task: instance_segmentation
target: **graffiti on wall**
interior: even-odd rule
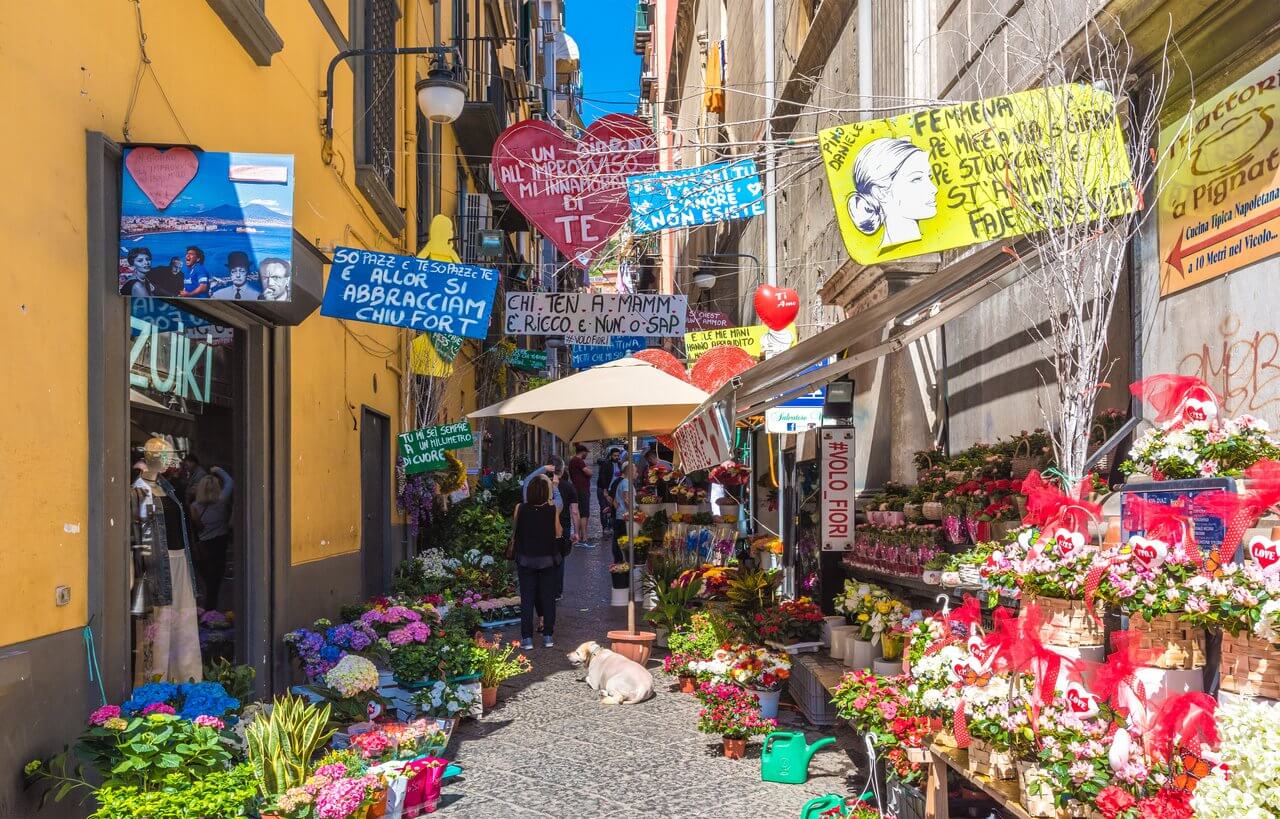
[[[1273,422],[1280,418],[1280,337],[1275,330],[1246,329],[1238,316],[1228,315],[1198,351],[1190,352],[1182,358],[1178,368],[1181,373],[1200,377],[1219,393],[1224,400],[1226,413],[1233,416],[1245,413],[1263,415]]]

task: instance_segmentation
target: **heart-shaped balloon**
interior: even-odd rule
[[[124,160],[127,171],[139,188],[158,210],[165,210],[195,176],[199,167],[199,160],[189,148],[177,147],[161,150],[150,147],[140,147],[128,150]]]
[[[758,287],[755,293],[753,301],[756,313],[764,324],[774,331],[781,331],[792,323],[798,314],[800,305],[798,293],[794,289],[780,288],[766,284]]]
[[[497,185],[516,208],[574,264],[586,270],[607,241],[625,224],[631,212],[624,182],[627,176],[653,172],[657,166],[656,142],[649,124],[633,115],[612,113],[595,120],[579,141],[544,120],[525,120],[509,127],[499,136],[492,151],[492,172]]]
[[[1055,544],[1054,549],[1059,557],[1067,558],[1084,546],[1085,539],[1082,533],[1060,528],[1054,534]]]
[[[1129,543],[1134,560],[1153,571],[1161,566],[1165,560],[1168,550],[1168,546],[1165,542],[1155,539],[1149,539],[1135,535],[1130,538]]]
[[[1280,570],[1280,541],[1271,540],[1259,534],[1249,541],[1249,553],[1265,574],[1273,574]]]
[[[1082,718],[1091,718],[1099,712],[1097,698],[1073,683],[1068,685],[1064,693],[1064,700],[1069,710],[1074,714]]]

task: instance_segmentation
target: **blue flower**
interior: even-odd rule
[[[132,715],[155,703],[171,703],[178,695],[178,686],[172,683],[162,682],[153,682],[136,687],[129,698],[120,707],[125,714]]]
[[[342,657],[343,653],[341,649],[333,645],[325,645],[319,652],[321,658],[327,662],[335,663]]]

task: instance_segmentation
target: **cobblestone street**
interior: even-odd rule
[[[553,649],[535,648],[531,653],[535,671],[501,686],[498,707],[478,721],[468,721],[458,728],[451,751],[465,776],[446,785],[442,815],[465,817],[794,817],[810,796],[856,788],[853,765],[844,749],[826,748],[814,757],[806,785],[761,782],[758,741],[748,746],[748,758],[728,761],[721,756],[719,738],[697,732],[697,699],[669,691],[672,680],[661,673],[658,659],[649,662],[655,674],[656,696],[641,705],[605,707],[564,656],[581,642],[592,638],[604,644],[607,630],[626,626],[626,609],[609,606],[608,549],[576,550],[570,559]],[[780,717],[786,728],[805,730],[809,742],[822,735],[784,704]],[[518,637],[518,626],[504,631],[504,637]]]

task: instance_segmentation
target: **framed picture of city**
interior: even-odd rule
[[[290,301],[292,280],[292,221],[294,190],[294,158],[290,155],[198,151],[184,147],[135,147],[124,151],[118,279],[122,296],[192,299]]]

